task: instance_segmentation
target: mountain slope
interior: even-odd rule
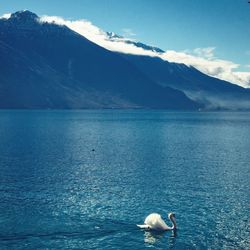
[[[156,84],[136,67],[122,56],[107,50],[95,44],[64,26],[46,23],[40,23],[38,18],[35,14],[27,11],[13,13],[10,18],[0,20],[0,108],[143,108],[192,109],[197,109],[199,105],[185,96],[182,92],[168,87],[163,87]]]
[[[182,91],[190,98],[203,104],[205,109],[219,109],[242,110],[250,110],[250,95],[248,90],[234,84],[208,76],[209,75],[204,74],[193,67],[189,67],[184,64],[170,63],[157,57],[141,56],[121,54],[152,80],[162,86],[168,86]]]

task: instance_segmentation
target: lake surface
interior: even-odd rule
[[[250,228],[249,215],[250,193],[249,189],[250,171],[250,113],[222,112],[215,113],[189,112],[180,112],[115,110],[97,111],[0,111],[0,249],[148,249],[250,249]],[[166,213],[175,211],[178,229],[175,235],[171,232],[160,234],[145,232],[137,228],[135,224],[142,223],[149,213],[156,212],[160,213],[169,225]]]

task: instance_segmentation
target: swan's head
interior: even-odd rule
[[[168,215],[169,220],[170,219],[174,218],[175,220],[175,214],[172,212],[171,211]]]

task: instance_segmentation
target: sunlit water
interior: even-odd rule
[[[250,113],[202,113],[147,111],[0,111],[0,249],[6,249],[132,249],[250,249],[249,214],[250,194],[249,187],[250,174],[249,170],[250,160]],[[145,217],[152,212],[158,212],[168,221],[166,214],[171,211],[175,211],[178,228],[176,236],[171,232],[159,234],[142,231],[136,227],[136,223],[143,223]]]

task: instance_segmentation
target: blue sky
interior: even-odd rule
[[[239,65],[237,71],[250,71],[250,53],[250,5],[247,0],[139,0],[128,0],[124,1],[114,0],[46,0],[39,1],[35,0],[8,0],[4,1],[0,0],[0,15],[13,12],[20,10],[27,9],[40,15],[53,15],[75,20],[80,19],[87,19],[103,30],[109,31],[128,36],[135,39],[161,48],[165,50],[184,51],[191,52],[197,48],[203,48],[214,47],[213,56],[225,60],[231,61]]]

